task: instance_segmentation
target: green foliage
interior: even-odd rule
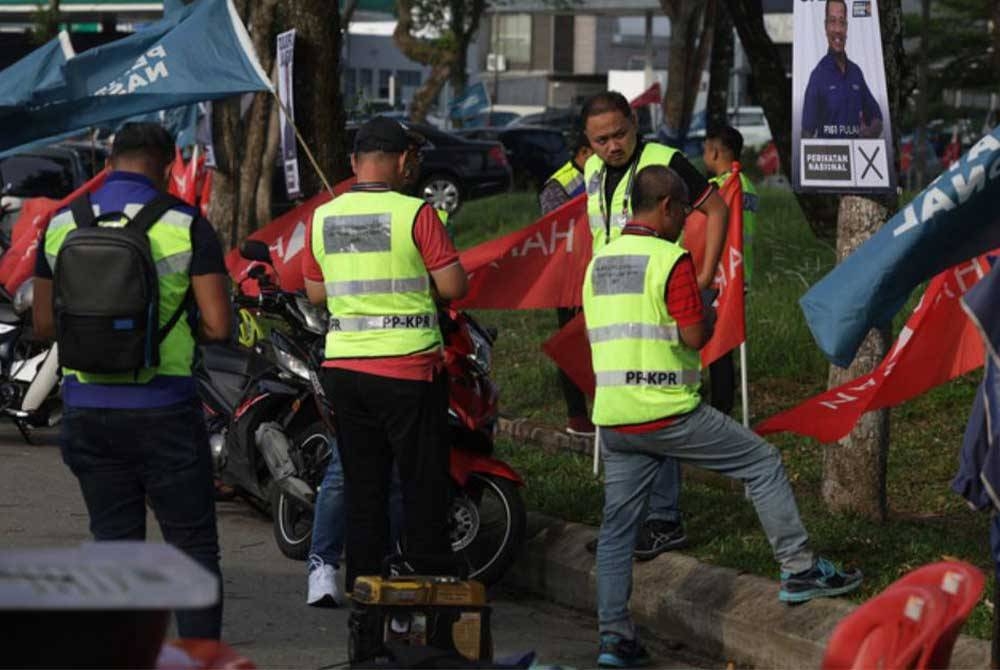
[[[39,3],[33,18],[33,22],[31,30],[31,41],[37,45],[41,45],[53,39],[58,33],[60,29],[60,22],[59,1],[50,3],[47,7]]]

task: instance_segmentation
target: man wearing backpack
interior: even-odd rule
[[[211,457],[191,367],[197,341],[224,341],[230,334],[230,311],[222,249],[214,230],[195,208],[165,194],[174,153],[173,139],[159,124],[129,123],[116,134],[110,158],[111,171],[101,189],[79,199],[52,219],[38,247],[34,285],[33,322],[39,337],[56,337],[64,376],[63,387],[64,412],[60,440],[63,459],[78,479],[90,518],[90,529],[96,540],[144,540],[147,498],[166,539],[216,575],[220,575]],[[220,577],[219,603],[212,608],[176,612],[180,637],[220,638],[222,608]]]

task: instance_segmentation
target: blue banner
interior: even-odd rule
[[[879,231],[808,291],[799,301],[818,346],[832,363],[847,368],[870,328],[888,325],[916,286],[945,269],[1000,246],[1000,130],[999,126],[975,144],[961,160],[939,176],[911,202],[893,216]]]
[[[450,118],[453,120],[466,120],[474,117],[490,108],[490,101],[487,89],[483,81],[467,87],[462,94],[452,101],[450,108]]]
[[[0,72],[0,114],[8,108],[16,108],[29,103],[35,91],[47,89],[62,84],[62,67],[75,55],[68,34],[63,30],[58,36]]]
[[[259,65],[247,32],[230,0],[199,0],[132,35],[87,51],[64,64],[62,85],[45,90],[36,89],[29,104],[0,112],[0,155],[12,152],[20,146],[48,137],[142,114],[207,100],[222,98],[245,92],[271,90],[269,79]]]

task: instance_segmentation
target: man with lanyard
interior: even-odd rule
[[[709,130],[704,144],[703,159],[708,172],[715,175],[709,181],[720,188],[730,177],[732,163],[739,161],[743,146],[743,137],[736,129],[729,126],[724,126]],[[725,414],[731,414],[734,405],[736,381],[733,353],[729,352],[714,362],[709,368],[712,406]],[[742,202],[743,216],[743,257],[745,290],[749,290],[753,269],[753,238],[756,225],[756,214],[758,206],[758,195],[753,183],[742,170],[739,174],[743,196]]]
[[[585,192],[583,173],[583,166],[593,153],[585,134],[580,129],[574,133],[572,145],[572,158],[568,161],[548,179],[539,195],[539,199],[542,215],[547,214]],[[558,378],[566,402],[568,418],[566,432],[572,435],[583,436],[594,436],[594,427],[589,417],[585,395],[560,368]],[[561,329],[578,314],[580,308],[557,308],[558,325]]]
[[[636,172],[649,164],[669,166],[685,181],[689,193],[694,194],[692,206],[707,215],[706,247],[702,267],[696,269],[698,289],[708,289],[713,282],[724,243],[728,218],[728,209],[714,189],[680,151],[652,142],[643,142],[637,137],[638,123],[628,101],[618,92],[609,91],[595,95],[586,101],[582,110],[582,123],[594,153],[586,162],[584,174],[588,199],[587,208],[595,253],[620,235],[623,227],[631,216],[631,198]],[[681,479],[680,467],[673,459],[665,458],[656,487],[659,505],[642,527],[634,555],[641,560],[650,560],[664,551],[684,547],[687,542],[679,506]]]
[[[201,341],[226,341],[230,334],[230,303],[227,292],[228,279],[220,243],[212,226],[192,207],[178,203],[148,229],[151,251],[157,263],[161,328],[183,304],[190,290],[200,319],[178,318],[160,344],[159,367],[118,374],[85,373],[64,368],[63,389],[64,414],[59,438],[63,459],[77,478],[89,513],[91,531],[97,541],[146,539],[147,500],[156,515],[164,538],[216,575],[220,575],[212,460],[203,416],[191,370],[197,335]],[[121,225],[126,215],[136,218],[143,207],[165,194],[174,158],[174,142],[165,128],[153,123],[128,123],[115,135],[110,158],[111,172],[89,199],[95,215],[113,218],[106,225]],[[66,237],[79,226],[72,209],[61,211],[52,219],[38,248],[34,284],[33,321],[37,336],[50,339],[55,333],[53,298],[54,261]],[[222,614],[220,577],[220,601],[213,609],[177,611],[178,634],[182,637],[219,639]]]
[[[845,572],[812,553],[778,450],[744,426],[701,402],[699,390],[701,376],[699,351],[711,336],[714,309],[702,305],[690,255],[676,243],[689,210],[685,180],[668,166],[652,165],[638,170],[631,196],[632,216],[621,236],[598,251],[588,267],[583,289],[583,303],[597,384],[592,421],[601,428],[605,478],[605,501],[597,551],[598,612],[600,639],[598,666],[620,668],[647,666],[652,660],[638,640],[628,607],[632,583],[632,554],[647,497],[665,458],[672,457],[743,481],[781,569],[780,601],[791,603],[847,593],[861,586],[860,571]]]
[[[310,251],[303,260],[307,294],[314,304],[325,304],[330,313],[322,382],[336,413],[334,419],[346,490],[346,589],[350,591],[356,576],[380,573],[384,557],[390,553],[388,499],[393,464],[397,465],[405,508],[405,544],[412,557],[450,557],[447,523],[450,494],[446,380],[442,368],[442,341],[434,298],[449,300],[463,297],[467,290],[467,276],[435,210],[423,200],[398,193],[412,164],[411,147],[424,141],[394,120],[378,116],[358,129],[351,162],[358,182],[349,192],[316,209],[309,230]]]

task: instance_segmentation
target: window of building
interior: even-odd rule
[[[373,70],[369,68],[361,68],[359,71],[359,79],[357,83],[357,89],[358,95],[367,98],[371,98],[373,91],[372,79],[373,77]]]
[[[389,70],[379,70],[378,77],[378,93],[377,97],[380,99],[389,99],[390,95],[390,88],[391,78],[393,73]]]
[[[350,68],[344,70],[344,76],[342,80],[343,84],[343,94],[346,99],[351,100],[355,97],[357,90],[357,73],[356,69]]]
[[[509,15],[495,15],[496,27],[497,29],[492,50],[505,56],[508,68],[526,68],[531,66],[531,14],[511,14]]]

